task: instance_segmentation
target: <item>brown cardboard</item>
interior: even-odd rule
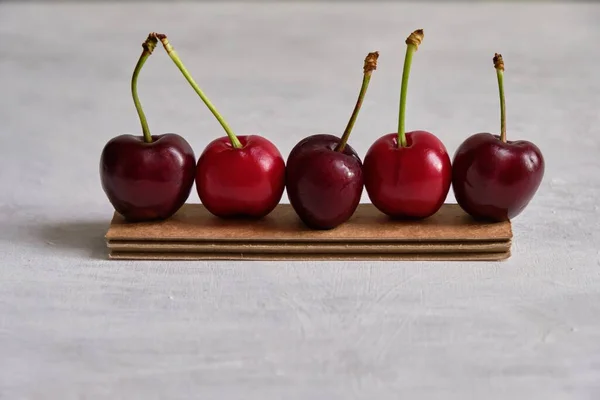
[[[433,217],[418,221],[405,221],[393,220],[382,214],[372,204],[360,204],[352,219],[334,229],[321,231],[306,228],[300,221],[289,204],[281,204],[269,215],[261,220],[241,219],[222,219],[212,216],[201,204],[186,204],[170,219],[158,222],[128,223],[116,212],[106,236],[111,259],[192,260],[436,260],[500,260],[510,256],[512,233],[510,222],[488,223],[475,221],[454,204],[445,204]]]
[[[212,253],[208,252],[192,253],[188,252],[184,253],[171,252],[165,253],[150,253],[112,252],[109,257],[113,259],[157,260],[190,261],[197,260],[264,261],[499,261],[510,257],[510,252],[488,253],[432,253],[410,254],[307,254],[283,253],[276,254],[270,253]]]
[[[305,242],[301,243],[293,242],[289,243],[283,242],[227,242],[223,241],[217,242],[155,242],[143,241],[133,242],[109,241],[108,246],[112,251],[127,252],[186,252],[196,253],[200,252],[219,253],[275,253],[286,252],[298,254],[327,253],[337,254],[342,253],[440,253],[452,251],[458,251],[466,253],[473,252],[504,252],[510,249],[510,241],[500,241],[496,242],[488,241],[477,242],[473,241],[463,243],[459,242],[439,242],[431,241],[427,242],[369,243],[353,242],[349,244],[343,243],[315,243]]]
[[[109,240],[176,240],[185,241],[216,240],[269,241],[335,241],[339,242],[354,241],[394,241],[450,240],[454,241],[473,240],[482,241],[489,240],[510,239],[512,235],[510,222],[492,223],[477,222],[462,211],[458,205],[445,203],[435,215],[427,219],[415,221],[395,221],[382,214],[372,204],[360,204],[352,218],[345,223],[332,230],[311,230],[302,224],[289,204],[281,204],[270,214],[261,220],[239,219],[223,219],[212,216],[201,204],[186,204],[170,219],[160,222],[138,223],[128,223],[116,212],[106,237]]]

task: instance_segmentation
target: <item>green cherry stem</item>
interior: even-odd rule
[[[152,53],[157,44],[157,39],[151,35],[149,35],[145,42],[142,44],[143,50],[133,72],[131,83],[131,90],[134,103],[141,123],[145,143],[152,143],[152,137],[148,125],[137,91],[137,82],[139,74],[146,61]]]
[[[423,29],[418,29],[411,33],[405,42],[407,45],[405,59],[403,69],[401,88],[399,109],[398,128],[398,147],[407,147],[405,124],[405,120],[406,100],[409,76],[414,52],[416,52],[424,37],[424,33]]]
[[[377,52],[372,52],[367,55],[364,62],[364,69],[362,85],[353,111],[339,143],[336,147],[334,151],[342,152],[345,148],[363,102],[363,100],[367,91],[372,73],[377,67],[377,60],[380,54]]]
[[[173,48],[164,34],[154,33],[153,35],[159,40],[160,40],[169,56],[179,69],[189,83],[222,126],[230,140],[233,147],[236,148],[242,148],[243,146],[237,137],[224,119],[219,113],[194,80],[183,64],[178,55]]]
[[[501,115],[501,132],[500,139],[502,142],[506,142],[506,119],[505,100],[503,80],[504,66],[504,62],[501,54],[495,53],[493,60],[494,64],[497,74],[497,78],[499,90],[500,103]]]

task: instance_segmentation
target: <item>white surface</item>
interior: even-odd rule
[[[458,5],[326,4],[252,5],[183,3],[171,6],[153,4],[31,5],[0,3],[0,398],[115,399],[421,399],[591,399],[600,397],[600,325],[599,196],[600,56],[600,5]],[[451,154],[467,135],[480,131],[498,131],[497,83],[491,61],[494,51],[505,55],[509,137],[532,140],[540,146],[548,162],[545,179],[530,207],[514,221],[513,257],[502,263],[410,263],[108,262],[103,239],[112,211],[98,183],[98,157],[106,140],[123,132],[140,132],[129,90],[129,78],[148,31],[166,32],[188,68],[238,133],[260,133],[274,140],[285,155],[300,138],[316,132],[341,132],[353,106],[361,77],[362,60],[368,51],[379,50],[382,56],[350,143],[362,154],[377,136],[395,131],[400,78],[406,34],[419,27],[425,28],[426,39],[415,57],[409,92],[408,129],[428,129],[443,138]],[[161,49],[150,59],[140,78],[140,94],[153,132],[173,131],[186,136],[198,152],[222,130]]]

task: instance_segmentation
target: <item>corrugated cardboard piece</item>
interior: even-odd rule
[[[106,236],[110,259],[182,260],[500,260],[510,257],[512,234],[510,222],[486,223],[475,221],[461,210],[457,204],[446,204],[431,218],[417,221],[393,220],[381,213],[372,204],[360,204],[352,219],[334,229],[322,231],[309,229],[302,224],[289,204],[281,204],[270,214],[261,220],[241,219],[221,219],[211,215],[201,204],[186,204],[170,219],[158,222],[138,223],[128,223],[116,212]]]

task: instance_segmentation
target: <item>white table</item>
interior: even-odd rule
[[[591,399],[600,397],[600,267],[599,254],[600,136],[600,6],[592,4],[427,4],[355,3],[225,4],[184,2],[177,5],[97,3],[87,5],[0,3],[0,398],[5,399],[284,399]],[[295,143],[311,133],[343,131],[359,87],[363,57],[375,49],[382,55],[350,142],[362,155],[377,136],[395,131],[405,36],[415,28],[425,28],[426,38],[415,57],[408,96],[408,129],[427,129],[441,136],[451,154],[468,134],[499,130],[499,113],[493,52],[504,54],[509,138],[530,140],[538,144],[547,159],[546,178],[529,208],[514,221],[513,257],[502,263],[413,263],[108,262],[103,237],[113,211],[98,183],[99,152],[108,139],[124,132],[141,132],[129,90],[130,76],[148,31],[165,32],[189,69],[237,133],[260,133],[274,140],[286,156]],[[172,131],[186,136],[199,154],[205,144],[224,132],[160,48],[147,64],[140,77],[140,93],[153,133]]]

